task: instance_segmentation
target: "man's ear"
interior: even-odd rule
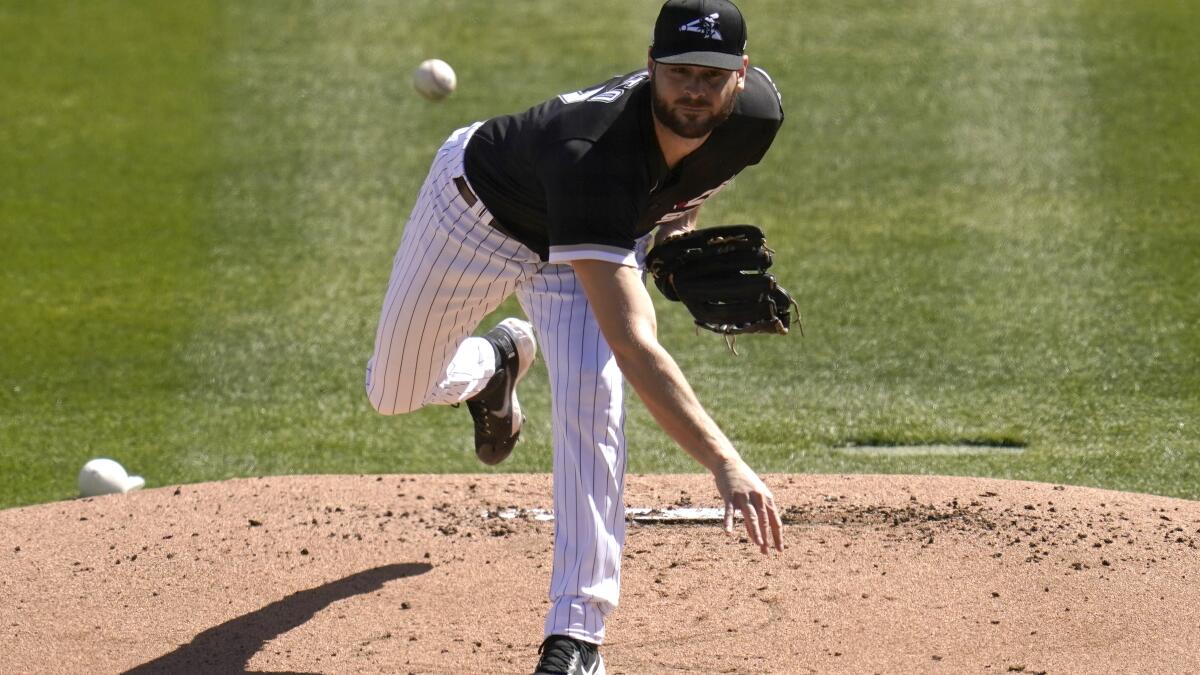
[[[748,55],[743,55],[742,62],[742,68],[737,73],[738,82],[737,85],[737,91],[742,91],[745,89],[746,77],[749,61]]]

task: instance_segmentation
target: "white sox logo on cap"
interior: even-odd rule
[[[650,51],[650,59],[660,63],[687,65],[732,70],[743,68],[743,58],[746,41],[746,27],[740,11],[730,0],[666,0],[656,21]]]
[[[719,13],[712,13],[710,15],[696,19],[681,26],[678,31],[698,33],[706,38],[721,41],[723,37],[720,32],[718,23]]]

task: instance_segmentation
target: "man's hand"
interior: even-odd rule
[[[713,469],[714,480],[725,505],[725,532],[732,534],[734,530],[734,510],[741,511],[751,541],[760,547],[763,554],[768,552],[768,532],[776,550],[783,551],[782,522],[770,490],[739,456],[722,463]]]

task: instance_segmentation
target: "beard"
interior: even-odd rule
[[[655,117],[661,124],[680,137],[691,139],[702,138],[724,122],[731,116],[737,95],[731,95],[720,109],[710,107],[708,112],[693,109],[687,110],[677,107],[688,105],[707,105],[703,100],[686,98],[677,99],[673,105],[659,95],[652,76],[651,81],[652,111]]]

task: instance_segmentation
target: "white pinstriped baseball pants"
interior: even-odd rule
[[[370,403],[382,414],[401,414],[429,404],[449,404],[464,400],[480,391],[495,371],[494,350],[481,338],[468,338],[485,316],[514,292],[533,326],[549,373],[552,395],[555,544],[546,635],[561,634],[596,643],[604,641],[604,618],[618,604],[621,555],[625,537],[623,489],[626,464],[623,379],[571,266],[543,263],[531,250],[488,225],[491,218],[480,201],[469,207],[452,180],[463,174],[462,151],[477,125],[457,130],[439,150],[405,228],[394,262],[365,382]]]

